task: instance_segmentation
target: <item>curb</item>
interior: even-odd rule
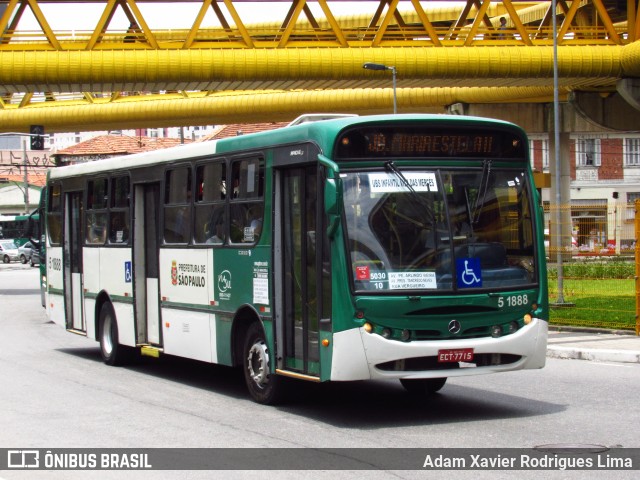
[[[553,325],[549,325],[548,330],[560,333],[569,332],[581,333],[600,334],[630,335],[637,336],[635,331],[630,329],[629,330],[600,328],[588,327],[566,326]]]
[[[574,359],[604,362],[633,363],[640,363],[640,351],[626,351],[607,349],[581,349],[569,347],[552,346],[548,346],[547,353],[547,357],[561,359]]]

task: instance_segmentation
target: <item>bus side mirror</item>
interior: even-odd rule
[[[332,239],[339,225],[342,209],[342,197],[341,180],[334,178],[327,178],[325,182],[324,193],[324,198],[325,210],[328,216],[328,222],[327,235]]]

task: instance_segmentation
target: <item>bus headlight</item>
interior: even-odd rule
[[[495,325],[491,327],[491,336],[495,338],[497,338],[501,336],[502,334],[502,327],[499,325]]]

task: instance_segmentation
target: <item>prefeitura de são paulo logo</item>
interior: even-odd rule
[[[171,273],[171,280],[173,286],[177,285],[178,281],[177,267],[177,263],[174,259],[172,262]]]

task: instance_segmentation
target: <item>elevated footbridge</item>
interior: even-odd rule
[[[380,0],[376,2],[327,0],[244,1],[238,0],[167,1],[125,0],[0,0],[0,132],[27,132],[30,125],[44,125],[47,132],[290,120],[305,112],[377,113],[390,111],[393,95],[391,72],[362,69],[367,62],[394,67],[397,77],[397,103],[399,112],[441,111],[450,104],[547,103],[553,100],[554,36],[556,40],[559,93],[562,101],[574,95],[623,96],[630,108],[638,108],[640,67],[640,25],[637,0],[556,1],[556,30],[552,26],[553,3],[515,0],[419,1]]]

